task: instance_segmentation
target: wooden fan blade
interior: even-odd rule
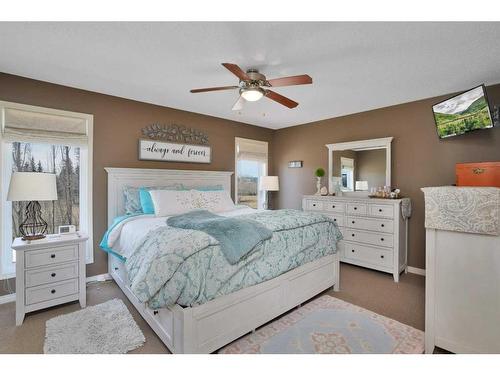
[[[286,86],[295,85],[312,84],[312,78],[308,75],[299,75],[295,76],[292,76],[273,79],[267,81],[267,82],[271,87],[275,87]]]
[[[273,100],[291,109],[296,107],[299,103],[296,102],[271,90],[266,90],[265,96],[272,100]]]
[[[243,81],[251,79],[248,76],[238,65],[229,63],[222,63],[223,66],[235,75],[241,80]]]
[[[237,111],[242,110],[244,105],[246,101],[242,96],[239,96],[238,100],[235,103],[232,108],[233,111]]]
[[[194,89],[190,90],[191,93],[198,93],[203,92],[216,91],[225,90],[236,89],[240,87],[238,86],[225,86],[223,87],[212,87],[208,88]]]

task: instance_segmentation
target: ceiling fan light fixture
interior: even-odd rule
[[[240,90],[240,95],[247,101],[251,101],[251,102],[260,100],[264,95],[264,91],[260,88],[246,88]]]

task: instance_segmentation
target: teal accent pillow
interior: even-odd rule
[[[149,192],[150,191],[145,188],[140,188],[139,191],[140,204],[142,208],[142,212],[145,214],[153,214],[155,213],[154,209],[154,205],[151,196]]]

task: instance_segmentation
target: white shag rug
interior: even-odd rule
[[[121,354],[142,346],[145,341],[145,337],[122,300],[118,299],[113,299],[104,303],[88,307],[79,311],[55,317],[46,322],[46,333],[44,347],[44,353],[49,354]]]

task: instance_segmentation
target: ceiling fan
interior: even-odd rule
[[[191,93],[196,93],[214,91],[229,90],[238,89],[240,96],[232,108],[232,110],[242,110],[245,101],[258,101],[264,96],[291,109],[296,107],[300,104],[267,88],[278,87],[295,85],[312,84],[312,78],[308,75],[301,75],[285,77],[267,80],[266,77],[255,69],[250,69],[245,72],[236,64],[226,63],[221,64],[232,73],[239,78],[239,85],[231,86],[214,87],[190,90]]]

